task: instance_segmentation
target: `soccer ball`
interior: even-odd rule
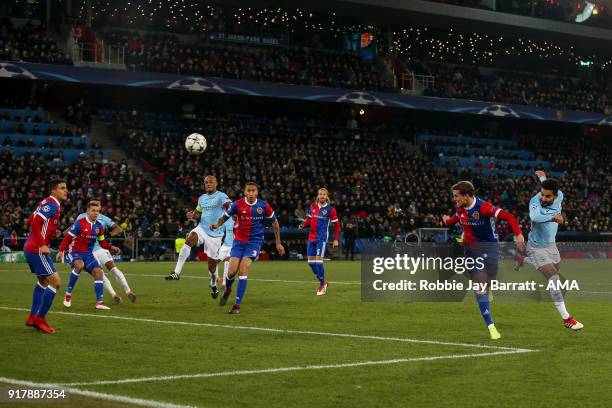
[[[197,133],[193,133],[188,136],[185,141],[185,147],[187,151],[191,154],[196,155],[202,154],[206,150],[207,146],[207,141],[203,135]]]
[[[503,105],[495,104],[486,107],[482,109],[482,110],[478,112],[479,114],[495,116],[502,117],[513,117],[517,118],[520,117],[515,111],[508,107]]]
[[[353,92],[343,95],[336,100],[338,102],[351,103],[361,105],[375,105],[384,106],[384,103],[380,99],[370,93],[358,91],[357,92]]]

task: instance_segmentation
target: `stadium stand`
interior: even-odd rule
[[[72,63],[68,55],[62,50],[58,46],[47,34],[47,29],[43,26],[35,26],[29,22],[21,27],[14,27],[10,19],[6,18],[0,19],[0,61],[27,62],[35,62],[51,64],[58,64],[71,65]]]

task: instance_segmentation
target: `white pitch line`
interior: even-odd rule
[[[512,350],[510,351],[503,351],[483,353],[459,354],[453,355],[433,356],[385,360],[367,361],[348,363],[321,365],[315,365],[273,368],[253,370],[228,371],[213,373],[205,373],[163,376],[153,377],[131,378],[116,380],[107,380],[88,382],[67,383],[62,385],[69,386],[110,385],[156,381],[172,381],[182,379],[202,378],[260,374],[314,370],[346,368],[355,367],[398,364],[402,363],[451,359],[459,359],[485,357],[500,355],[516,354],[529,352],[530,351]]]
[[[64,388],[66,387],[58,384],[39,383],[3,377],[0,377],[0,383],[4,383],[34,388],[39,389],[44,388],[65,389],[69,396],[71,394],[80,395],[86,397],[109,401],[155,408],[197,408],[193,406],[180,405],[152,400],[148,400],[130,397],[126,396],[109,394],[72,388]],[[53,400],[53,402],[58,402],[61,400]],[[51,402],[52,400],[47,401]]]
[[[254,281],[268,282],[291,283],[309,284],[318,283],[315,279],[307,281],[305,280],[290,280],[272,279],[250,278],[249,276],[249,282]],[[329,281],[330,284],[351,285],[359,285],[362,283],[358,281]],[[134,274],[125,274],[125,276],[131,276],[136,277],[140,276],[147,277],[164,277],[167,275],[151,274],[140,274],[136,273]],[[181,275],[181,278],[199,279],[203,279],[210,280],[210,277],[202,276],[193,276]]]
[[[428,344],[487,349],[526,352],[538,351],[533,349],[496,346],[481,344],[464,343],[406,338],[351,334],[345,333],[323,332],[287,329],[271,328],[252,326],[246,326],[206,323],[178,321],[163,320],[111,315],[53,311],[52,314],[56,314],[77,317],[88,317],[118,320],[135,321],[159,324],[177,325],[228,329],[237,330],[243,330],[278,333],[338,337],[368,340],[387,341],[422,344]],[[0,306],[1,310],[22,311],[26,312],[31,309]]]

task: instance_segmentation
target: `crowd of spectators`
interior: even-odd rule
[[[612,114],[612,92],[594,81],[564,77],[541,75],[530,73],[516,73],[505,71],[496,71],[489,74],[481,73],[478,67],[451,65],[445,65],[437,63],[418,63],[414,62],[410,65],[415,67],[415,73],[435,76],[435,85],[424,90],[424,95],[431,96],[487,101],[508,104],[525,105],[563,110],[571,110],[599,112],[607,114]]]
[[[34,62],[52,64],[57,64],[72,65],[70,57],[63,50],[59,48],[55,41],[48,36],[46,28],[44,25],[36,26],[29,22],[21,27],[14,27],[9,18],[0,19],[0,60],[18,62]]]
[[[166,131],[136,114],[123,112],[117,116],[117,137],[143,157],[148,168],[157,173],[160,179],[192,202],[202,192],[202,177],[207,174],[217,175],[222,189],[232,198],[240,197],[245,180],[256,180],[261,186],[261,193],[275,208],[283,227],[296,227],[305,216],[304,212],[319,186],[326,186],[332,192],[333,202],[345,221],[354,220],[361,238],[393,237],[407,234],[416,228],[441,226],[441,215],[453,212],[448,188],[459,178],[474,180],[481,196],[517,214],[524,229],[528,230],[527,203],[538,187],[533,176],[514,177],[499,173],[488,176],[469,168],[458,173],[434,164],[434,155],[423,154],[406,140],[413,140],[412,130],[391,127],[350,129],[340,124],[323,123],[313,118],[263,117],[203,114],[196,121],[184,122],[185,130]],[[522,147],[532,150],[538,160],[547,160],[558,170],[567,174],[561,179],[568,203],[564,206],[569,222],[561,229],[587,231],[605,231],[610,229],[610,194],[605,187],[610,181],[609,146],[568,138],[557,144],[558,150],[549,150],[546,139],[514,135]],[[196,130],[206,135],[209,145],[204,158],[189,156],[181,144],[187,129]],[[509,232],[507,225],[501,224],[502,236]],[[576,157],[576,148],[582,153]],[[477,136],[487,136],[485,131]]]
[[[179,42],[177,38],[171,35],[154,35],[142,37],[137,32],[106,31],[106,41],[112,44],[126,46],[126,66],[132,70],[206,76],[320,86],[376,90],[395,90],[393,73],[379,60],[367,61],[354,53],[317,50],[313,48],[291,47],[270,47],[201,41],[196,44],[187,44]]]

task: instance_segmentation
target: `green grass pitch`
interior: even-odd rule
[[[125,301],[109,311],[95,311],[91,276],[83,274],[74,291],[72,308],[65,309],[58,294],[48,319],[58,332],[47,336],[25,326],[34,280],[25,264],[1,265],[0,330],[0,390],[18,387],[7,383],[15,379],[37,383],[70,384],[71,388],[100,394],[72,394],[67,401],[52,405],[60,407],[129,407],[131,399],[147,400],[151,406],[236,407],[322,407],[345,406],[376,407],[541,407],[612,406],[612,341],[610,337],[611,302],[568,302],[568,310],[586,325],[580,333],[565,329],[553,305],[548,302],[493,302],[492,313],[503,339],[492,343],[473,300],[456,303],[361,303],[360,298],[360,263],[336,261],[325,264],[330,284],[326,297],[315,297],[317,284],[305,262],[260,262],[253,265],[241,315],[228,315],[229,306],[221,307],[210,297],[203,263],[188,263],[180,281],[166,281],[162,278],[174,267],[172,263],[125,263],[120,265],[139,299],[135,305]],[[63,295],[69,272],[67,265],[60,265]],[[582,270],[593,264],[573,260]],[[43,406],[21,402],[13,407]],[[610,273],[610,262],[602,266]]]

